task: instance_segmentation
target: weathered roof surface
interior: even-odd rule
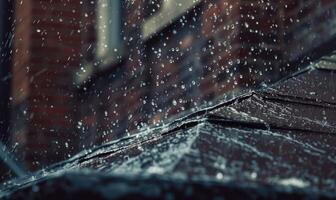
[[[29,179],[19,182],[14,182],[21,186],[10,187],[6,186],[4,191],[10,193],[14,190],[16,195],[29,194],[34,196],[32,184],[36,183],[35,179],[44,180],[49,176],[83,168],[89,168],[100,173],[94,181],[112,184],[122,184],[126,187],[124,195],[136,194],[145,198],[146,193],[141,188],[147,184],[156,186],[161,195],[166,194],[164,188],[172,195],[177,195],[181,193],[175,186],[176,180],[185,180],[181,182],[185,191],[189,187],[198,192],[190,192],[193,197],[201,191],[207,192],[210,198],[220,194],[224,195],[225,191],[242,195],[251,191],[250,196],[239,196],[246,198],[258,197],[267,199],[280,198],[281,194],[292,195],[299,198],[314,197],[336,197],[336,71],[331,67],[336,65],[332,59],[335,54],[313,64],[308,68],[270,87],[243,95],[210,108],[204,109],[161,127],[147,130],[133,136],[119,140],[79,154],[67,161],[60,163],[45,171],[37,173],[33,181]],[[41,187],[55,194],[56,190],[50,190],[49,184],[56,184],[67,180],[70,186],[75,185],[77,179],[83,180],[87,175],[66,175],[40,182]],[[101,179],[101,174],[123,175],[132,176],[134,178],[106,177]],[[85,186],[82,190],[101,191],[98,189]],[[146,175],[154,175],[160,178],[140,178]],[[215,184],[209,187],[205,184]],[[57,191],[67,191],[63,188]]]

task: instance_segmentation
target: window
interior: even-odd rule
[[[186,12],[191,8],[200,3],[200,0],[163,0],[161,8],[162,9],[144,22],[142,29],[143,38],[146,39],[160,30],[170,24],[178,17]]]
[[[109,64],[118,62],[122,55],[123,50],[122,35],[122,2],[118,0],[101,0],[97,2],[97,42],[96,55],[97,59],[103,62],[102,68]]]
[[[147,0],[149,1],[145,4],[144,13],[144,18],[146,19],[152,16],[161,10],[161,5],[162,7],[163,0]]]

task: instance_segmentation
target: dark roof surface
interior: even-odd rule
[[[147,130],[135,135],[83,152],[68,160],[58,164],[47,170],[38,172],[34,178],[11,182],[4,186],[3,195],[15,191],[15,195],[31,194],[36,180],[45,180],[39,183],[42,188],[49,187],[47,183],[53,184],[68,180],[69,185],[75,185],[76,180],[81,179],[89,175],[58,175],[68,171],[84,168],[89,168],[102,174],[93,177],[100,177],[108,174],[133,176],[133,178],[121,177],[107,177],[94,179],[93,184],[97,181],[116,182],[127,186],[124,193],[128,195],[135,191],[137,195],[146,195],[140,188],[148,184],[156,185],[159,191],[165,193],[164,187],[172,195],[177,195],[175,181],[181,179],[183,187],[190,187],[199,191],[208,192],[212,198],[221,193],[224,197],[224,191],[244,194],[248,191],[254,191],[249,195],[256,195],[263,199],[280,198],[282,194],[290,194],[299,198],[314,197],[336,197],[336,72],[334,68],[335,64],[335,54],[323,58],[306,69],[272,86],[258,91],[250,92],[222,103],[213,107],[201,110],[161,127]],[[211,187],[205,187],[206,183],[216,185]],[[255,198],[252,196],[239,196],[246,198]],[[140,178],[147,175],[154,178]],[[59,177],[54,179],[48,178],[55,176]],[[191,194],[197,196],[198,191]],[[87,178],[88,183],[93,179]],[[164,180],[167,177],[171,182]],[[92,192],[98,189],[91,188]],[[104,186],[106,190],[110,186]]]

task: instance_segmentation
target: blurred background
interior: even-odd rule
[[[0,39],[1,43],[0,88],[0,133],[3,152],[13,157],[13,161],[30,170],[35,170],[68,158],[78,152],[134,133],[149,126],[154,126],[171,121],[178,116],[219,102],[229,96],[270,84],[304,67],[315,59],[334,48],[336,29],[336,2],[332,0],[127,0],[94,0],[90,1],[72,0],[5,0],[0,2]]]

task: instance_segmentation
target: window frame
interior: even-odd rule
[[[145,41],[158,32],[172,23],[179,17],[187,12],[191,9],[193,8],[201,2],[201,0],[163,0],[161,10],[152,16],[145,20],[142,26],[142,36]]]
[[[123,31],[122,30],[122,14],[123,16],[122,8],[123,4],[122,0],[98,0],[96,8],[97,17],[96,15],[97,22],[97,26],[96,31],[97,37],[95,55],[96,60],[100,61],[99,69],[102,69],[107,67],[112,64],[119,63],[123,56],[124,48],[123,40],[122,35]]]

